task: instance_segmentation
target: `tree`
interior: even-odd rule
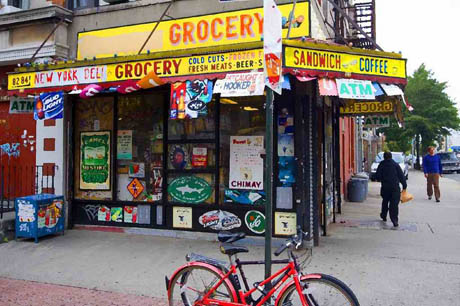
[[[445,91],[447,86],[447,82],[440,82],[434,78],[433,73],[422,64],[408,79],[407,85],[405,89],[405,95],[414,108],[412,112],[404,110],[405,126],[402,130],[393,125],[388,128],[382,129],[388,142],[403,152],[414,136],[416,141],[417,157],[419,157],[419,151],[420,147],[424,150],[446,135],[450,135],[449,129],[460,130],[460,119],[455,104],[450,98]],[[417,158],[418,167],[419,162]]]

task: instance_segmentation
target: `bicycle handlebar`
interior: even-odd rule
[[[282,253],[288,248],[293,245],[296,249],[297,249],[302,246],[303,242],[303,238],[304,234],[306,235],[307,233],[302,232],[301,228],[299,225],[297,228],[297,234],[293,236],[286,240],[286,242],[277,249],[274,253],[275,256],[279,256]]]

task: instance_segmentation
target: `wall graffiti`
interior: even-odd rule
[[[101,205],[85,205],[83,208],[87,216],[90,221],[97,220],[98,213],[100,206]]]
[[[1,145],[0,144],[0,148],[1,154],[7,154],[10,158],[11,156],[15,157],[19,157],[20,155],[20,143],[6,143]]]

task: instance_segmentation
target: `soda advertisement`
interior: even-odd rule
[[[34,103],[34,120],[58,119],[63,118],[64,100],[64,96],[62,91],[58,92],[43,93],[36,97]]]
[[[110,161],[110,143],[111,135],[110,131],[102,131],[98,132],[81,132],[81,147],[80,170],[80,190],[110,190],[110,174],[111,170]]]

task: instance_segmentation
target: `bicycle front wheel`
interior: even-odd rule
[[[234,299],[235,295],[227,281],[222,282],[216,289],[215,287],[222,278],[220,275],[211,269],[203,266],[191,265],[179,271],[172,281],[171,287],[169,291],[169,305],[179,305],[192,306],[197,304],[202,305],[202,299],[209,291],[213,290],[208,299],[230,302],[236,302]]]
[[[309,306],[339,306],[343,305],[350,306],[359,306],[359,303],[356,297],[350,288],[341,281],[331,276],[323,274],[313,274],[317,277],[304,276],[301,280],[302,293]],[[293,282],[282,294],[278,300],[277,306],[303,306],[295,284]]]

